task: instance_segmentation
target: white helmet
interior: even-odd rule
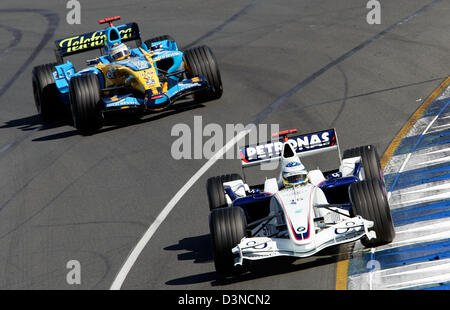
[[[307,178],[308,173],[306,169],[302,163],[298,160],[299,161],[292,161],[286,164],[283,168],[281,175],[283,183],[286,186],[293,186],[297,185],[306,184],[308,181],[308,176]]]
[[[282,169],[280,174],[279,183],[280,187],[283,183],[285,187],[286,186],[292,186],[305,184],[308,182],[307,171],[305,167],[301,162],[299,158],[295,152],[291,144],[285,141],[283,148],[281,159],[281,163]]]

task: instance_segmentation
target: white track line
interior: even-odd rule
[[[440,200],[445,199],[450,197],[450,192],[446,192],[448,193],[442,193],[421,198],[417,199],[409,200],[405,201],[401,201],[396,203],[391,204],[391,207],[397,208],[397,206],[404,206],[416,204],[420,203],[425,202],[436,200]]]
[[[424,223],[419,223],[407,224],[409,225],[399,227],[396,231],[396,234],[400,234],[409,233],[419,232],[423,234],[426,231],[432,230],[441,231],[446,231],[450,233],[450,219],[448,220],[443,222],[442,220],[437,220],[427,221]]]
[[[443,157],[436,159],[423,162],[416,163],[411,166],[414,166],[426,165],[433,164],[443,162],[450,161],[450,156],[446,156],[448,157]]]
[[[450,151],[450,148],[446,148],[444,149],[440,149],[426,153],[420,154],[421,155],[425,155],[434,154],[442,152],[446,152]]]
[[[112,290],[120,290],[120,289],[128,274],[143,250],[161,224],[176,205],[187,192],[198,180],[217,160],[221,159],[224,154],[254,129],[256,126],[252,124],[248,125],[224,146],[211,158],[201,167],[175,195],[163,209],[138,242],[131,252],[116,276],[110,288]]]
[[[450,128],[450,124],[446,124],[442,125],[434,126],[430,129],[438,129],[442,130],[443,129]]]
[[[392,245],[389,249],[397,247],[406,245],[407,244],[413,244],[421,242],[429,242],[433,241],[444,240],[448,238],[450,238],[450,232],[449,231],[445,231],[441,232],[424,235],[420,237],[413,238],[401,240],[391,244]],[[408,233],[408,230],[404,232]]]
[[[427,186],[427,187],[419,189],[417,189],[417,187],[413,190],[403,191],[399,191],[395,194],[392,196],[394,197],[398,195],[404,196],[412,194],[414,194],[422,192],[434,191],[439,190],[450,189],[450,183],[443,183],[445,184]]]

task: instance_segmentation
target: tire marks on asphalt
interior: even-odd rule
[[[51,39],[53,36],[59,24],[59,16],[51,11],[32,9],[0,9],[0,13],[36,13],[46,18],[48,24],[45,32],[40,42],[33,50],[30,55],[19,68],[0,89],[0,99],[34,60]],[[0,51],[0,56],[8,51],[20,43],[22,36],[21,31],[12,27],[0,25],[0,26],[11,32],[14,38],[8,47],[4,50]],[[0,154],[14,146],[22,142],[31,136],[43,127],[38,126],[28,133],[9,143],[0,148]]]
[[[59,23],[59,16],[51,11],[34,9],[0,9],[0,13],[35,13],[40,15],[46,18],[48,25],[46,30],[41,40],[37,46],[33,50],[30,55],[19,68],[12,76],[0,89],[0,98],[9,89],[18,78],[34,60],[40,52],[46,45],[50,41],[54,34]]]
[[[1,50],[0,51],[0,57],[5,55],[6,54],[13,48],[19,44],[22,38],[22,31],[16,28],[10,26],[4,25],[0,25],[0,28],[2,28],[9,32],[10,32],[13,37],[11,41],[7,47]]]
[[[421,15],[441,1],[442,0],[434,0],[417,11],[394,24],[350,50],[333,61],[323,67],[297,84],[288,91],[275,100],[275,101],[258,114],[253,122],[255,124],[259,124],[269,116],[274,111],[295,94],[328,71],[352,56],[356,53],[390,33],[402,24],[404,24]]]
[[[308,108],[316,107],[330,104],[341,103],[345,100],[355,99],[359,98],[378,94],[397,90],[412,87],[435,82],[441,81],[447,77],[439,77],[428,80],[412,83],[397,86],[384,89],[376,90],[364,93],[354,95],[327,101],[305,105],[300,107],[296,107],[287,109],[281,109],[274,112],[273,114],[289,113],[291,112],[304,110]]]
[[[337,70],[341,73],[344,81],[344,91],[343,98],[340,105],[339,109],[334,118],[330,124],[329,128],[334,128],[334,126],[344,110],[348,99],[348,95],[349,85],[347,76],[344,70],[339,66],[336,66]]]
[[[256,5],[260,0],[253,0],[249,3],[245,6],[245,7],[218,26],[205,34],[201,36],[192,42],[188,44],[182,48],[183,50],[191,47],[194,46],[204,40],[221,31],[224,27],[228,25],[247,13],[250,9]]]

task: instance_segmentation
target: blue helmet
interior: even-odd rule
[[[105,48],[106,54],[109,56],[110,60],[115,61],[121,60],[129,56],[130,52],[127,46],[123,43],[117,43],[109,47],[106,44]]]

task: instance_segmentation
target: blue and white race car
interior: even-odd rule
[[[108,28],[93,32],[62,39],[55,42],[57,49],[55,50],[57,62],[38,66],[33,69],[32,79],[34,96],[37,109],[43,121],[51,121],[58,117],[62,106],[70,106],[75,127],[82,133],[91,133],[102,127],[104,114],[111,111],[134,110],[141,112],[156,111],[165,109],[178,99],[192,94],[196,102],[204,102],[220,98],[223,91],[219,69],[212,51],[206,46],[202,46],[180,51],[174,39],[167,35],[156,37],[142,43],[138,26],[135,22],[114,27],[112,22],[121,18],[117,16],[100,20],[99,24],[110,23]],[[70,61],[63,62],[65,57],[99,48],[102,54],[100,57],[86,61],[88,66],[78,72]],[[135,41],[137,47],[130,50],[124,42]]]
[[[279,133],[282,139],[258,145],[248,146],[241,149],[241,159],[243,168],[279,161],[279,177],[265,179],[263,184],[249,186],[239,174],[231,174],[210,178],[207,182],[207,191],[210,209],[210,229],[215,267],[219,275],[226,276],[245,270],[245,262],[280,256],[305,257],[313,255],[325,248],[361,239],[362,244],[369,248],[389,243],[393,240],[395,233],[385,188],[383,174],[375,147],[365,146],[346,150],[341,158],[335,129],[302,135],[292,136],[297,130],[292,130]],[[331,150],[337,150],[341,163],[339,169],[323,173],[319,170],[307,170],[299,159]]]

